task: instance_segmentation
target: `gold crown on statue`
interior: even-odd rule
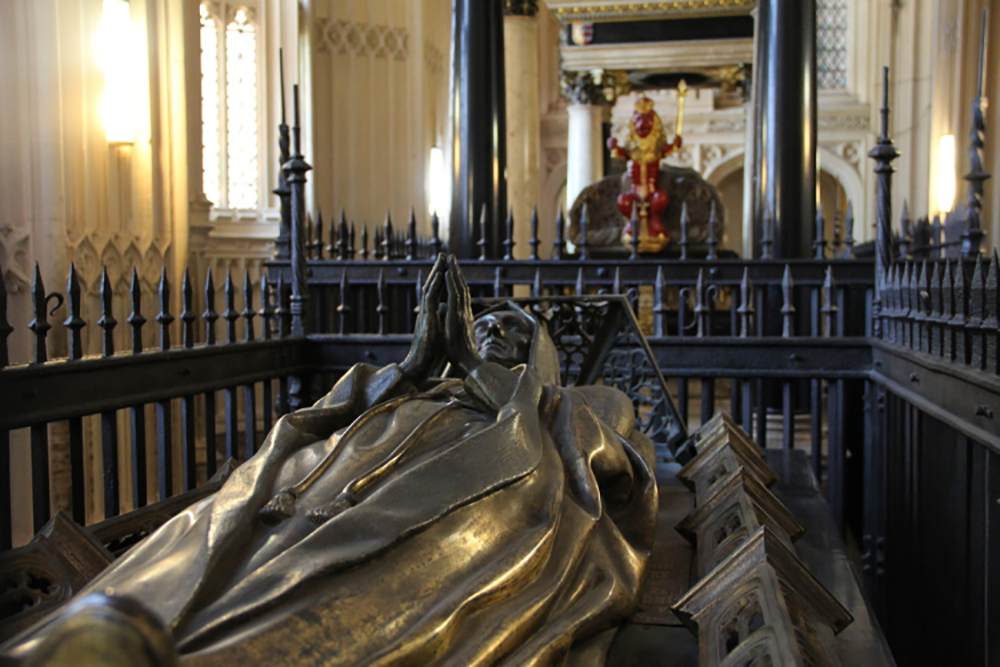
[[[653,100],[648,97],[644,95],[637,99],[635,106],[636,111],[643,113],[648,113],[654,109],[654,105]]]

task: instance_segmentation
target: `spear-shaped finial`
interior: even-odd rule
[[[389,210],[387,210],[383,229],[382,240],[382,259],[387,261],[392,259],[393,223],[392,225],[391,214]]]
[[[852,202],[848,201],[845,218],[844,258],[852,258],[854,254],[855,237],[854,232],[855,221]]]
[[[141,287],[137,269],[134,265],[133,267],[129,289],[131,310],[127,320],[128,324],[132,327],[132,352],[136,354],[141,352],[143,347],[142,342],[142,327],[147,321],[141,312]]]
[[[821,210],[818,206],[816,210],[815,226],[814,255],[815,259],[824,259],[825,255],[826,242],[825,237],[825,219]]]
[[[112,288],[106,267],[103,267],[101,277],[100,295],[102,307],[101,315],[97,322],[102,329],[103,334],[102,339],[102,355],[106,357],[114,355],[114,342],[113,331],[117,324],[117,320],[114,318],[112,310],[113,303],[113,293]]]
[[[538,233],[538,224],[539,226],[537,206],[532,209],[530,221],[530,234],[529,245],[531,249],[530,259],[536,261],[539,259],[538,248],[539,244]]]
[[[407,231],[406,248],[406,260],[412,260],[417,258],[417,224],[415,210],[411,207],[409,214]]]
[[[225,307],[221,315],[227,324],[226,328],[227,332],[227,342],[232,343],[236,343],[236,322],[239,316],[235,306],[235,288],[232,279],[231,271],[227,271],[223,287],[223,291]]]
[[[86,324],[81,315],[81,290],[75,264],[71,262],[67,283],[67,317],[63,324],[68,329],[69,355],[70,359],[79,359],[83,356],[81,330]]]
[[[170,311],[170,286],[165,265],[161,271],[160,280],[158,286],[158,291],[160,306],[160,310],[155,319],[160,325],[160,345],[162,350],[166,350],[170,348],[170,326],[174,319]]]
[[[47,297],[39,265],[36,261],[32,286],[33,319],[29,322],[29,327],[34,333],[36,337],[35,346],[35,363],[44,363],[47,359],[46,336],[52,325],[48,322],[47,303]]]
[[[206,344],[210,345],[214,345],[216,341],[215,328],[215,323],[219,316],[215,309],[215,288],[212,267],[207,268],[204,292],[205,309],[201,315],[205,325]],[[281,298],[279,294],[279,303]]]
[[[281,124],[286,125],[285,83],[284,74],[284,70],[283,47],[279,47],[279,83],[280,87],[279,92],[281,112]]]
[[[293,116],[294,120],[293,131],[293,154],[296,156],[301,156],[301,150],[300,133],[301,135],[300,120],[299,88],[298,84],[293,84]]]
[[[680,236],[679,243],[681,260],[687,260],[689,243],[688,233],[690,224],[690,218],[686,200],[682,202],[680,218]]]
[[[715,201],[711,200],[708,224],[707,241],[707,250],[706,259],[710,261],[714,261],[718,258],[717,254],[719,227],[719,223]]]
[[[182,277],[181,294],[181,310],[180,314],[182,343],[183,347],[190,348],[194,346],[194,325],[196,318],[193,308],[193,291],[189,269],[186,267]]]
[[[882,105],[880,109],[880,139],[888,139],[889,123],[889,66],[883,66],[883,92]]]
[[[552,259],[560,261],[563,257],[563,251],[565,247],[564,233],[565,229],[565,218],[561,206],[558,212],[556,221],[555,238],[553,244]]]
[[[431,225],[432,238],[431,239],[431,246],[435,257],[441,252],[443,244],[440,235],[440,220],[437,212],[432,214]]]
[[[504,250],[504,260],[509,261],[513,259],[513,248],[515,244],[514,237],[514,218],[511,210],[508,208],[505,224],[506,234],[503,242]]]
[[[264,340],[269,340],[272,336],[272,320],[274,316],[274,312],[271,306],[271,287],[267,271],[263,271],[261,275],[260,287],[261,299],[261,308],[258,312],[262,320],[262,336]],[[265,405],[271,402],[266,400]]]
[[[256,311],[253,304],[253,286],[250,279],[249,271],[245,269],[243,280],[243,289],[244,309],[241,314],[243,318],[245,327],[244,332],[244,341],[249,342],[254,340],[254,331],[253,320],[256,315]]]

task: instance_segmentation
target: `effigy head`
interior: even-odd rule
[[[633,130],[638,137],[643,138],[648,136],[658,128],[660,119],[654,109],[653,102],[649,97],[643,95],[636,101],[635,110],[632,116],[631,122]]]
[[[474,324],[474,334],[478,353],[483,360],[493,362],[509,368],[529,361],[532,341],[535,327],[533,322],[521,311],[511,309],[491,311],[479,317]]]

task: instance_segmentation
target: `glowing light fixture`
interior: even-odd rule
[[[429,214],[438,213],[439,219],[444,220],[448,215],[450,207],[450,184],[446,167],[443,149],[437,145],[430,148],[426,190]]]
[[[942,214],[951,211],[954,203],[957,188],[955,167],[956,161],[956,144],[955,135],[951,134],[939,136],[937,156],[935,163],[936,176],[934,180],[934,205],[936,210]]]
[[[137,47],[137,34],[130,17],[130,10],[128,0],[103,0],[102,16],[94,43],[97,63],[102,73],[104,86],[99,105],[99,115],[108,142],[114,144],[129,144],[134,142],[137,134],[140,51]]]

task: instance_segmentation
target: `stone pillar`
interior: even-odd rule
[[[479,256],[477,241],[485,235],[487,257],[502,256],[501,242],[506,212],[506,134],[504,88],[503,8],[501,0],[453,0],[450,99],[451,116],[452,204],[449,221],[442,231],[449,248],[462,257]],[[480,212],[485,205],[487,210],[485,234],[480,230]]]
[[[757,6],[753,115],[755,161],[753,165],[753,204],[755,251],[759,256],[764,235],[763,225],[766,218],[774,222],[769,235],[773,242],[773,255],[779,258],[810,256],[815,216],[816,97],[815,0],[761,0]]]
[[[568,210],[582,189],[603,177],[603,159],[602,124],[606,107],[595,104],[571,104],[568,108],[567,177],[566,196],[566,209]]]
[[[508,207],[515,220],[514,257],[526,258],[529,254],[530,218],[532,210],[538,203],[540,188],[540,116],[537,2],[530,0],[507,0],[505,8],[504,29],[506,86]]]
[[[603,140],[602,124],[607,114],[608,102],[604,91],[588,72],[564,72],[562,82],[564,92],[570,100],[568,108],[567,175],[565,208],[569,209],[582,189],[603,177],[603,159],[605,148]]]

